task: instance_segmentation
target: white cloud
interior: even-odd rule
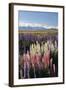
[[[45,24],[33,23],[29,23],[19,22],[19,26],[21,27],[25,26],[23,27],[29,27],[27,26],[32,27],[41,27],[49,29],[54,28],[58,29],[57,28],[59,27],[55,26],[57,27],[53,26],[50,26]]]

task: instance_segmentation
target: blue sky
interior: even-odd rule
[[[33,11],[19,11],[18,16],[18,20],[19,22],[28,23],[36,23],[45,24],[49,26],[58,26],[58,13],[54,12],[39,12],[35,11],[37,12]]]

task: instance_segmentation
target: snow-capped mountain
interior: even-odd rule
[[[19,23],[19,30],[44,30],[53,29],[57,29],[57,27],[45,25],[46,24],[42,24],[30,23]]]

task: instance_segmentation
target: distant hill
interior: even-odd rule
[[[30,30],[34,30],[32,31],[37,30],[35,31],[39,30],[41,31],[42,30],[58,30],[56,28],[52,28],[42,27],[32,27],[28,26],[26,27],[25,26],[17,28],[22,31],[23,30],[27,30],[25,31]]]
[[[47,28],[41,27],[29,27],[31,26],[26,27],[22,26],[24,27],[19,27],[19,30],[47,30]]]

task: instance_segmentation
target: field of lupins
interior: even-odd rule
[[[40,78],[44,77],[42,78],[47,77],[57,77],[58,75],[58,32],[56,31],[46,31],[44,32],[19,32],[19,77],[20,79],[25,78],[23,79],[28,78]]]

